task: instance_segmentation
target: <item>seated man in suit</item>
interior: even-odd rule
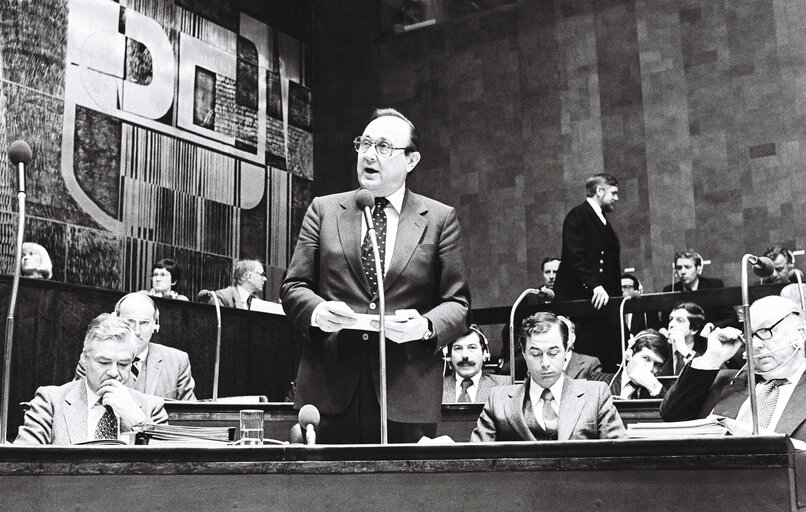
[[[605,383],[572,379],[564,376],[563,369],[567,351],[568,329],[565,323],[552,313],[539,312],[524,320],[519,335],[519,342],[531,376],[523,384],[494,387],[471,436],[471,442],[591,439],[622,438],[625,434],[624,427]]]
[[[773,245],[764,252],[763,256],[768,257],[773,263],[774,268],[773,273],[769,276],[761,279],[762,284],[783,283],[789,283],[790,272],[793,270],[795,261],[793,253],[789,250],[779,245]]]
[[[661,327],[660,316],[660,312],[656,311],[646,311],[637,313],[625,313],[624,317],[625,327],[629,337],[637,335],[640,332],[648,328],[657,329]],[[638,298],[642,295],[643,289],[639,280],[635,275],[628,273],[621,274],[621,282],[622,296],[634,298]]]
[[[626,360],[626,365],[621,367],[615,374],[609,373],[599,373],[590,380],[601,380],[609,383],[611,394],[615,397],[622,399],[640,399],[659,398],[663,396],[665,392],[664,386],[656,377],[660,372],[668,355],[668,342],[665,336],[654,329],[647,329],[638,333],[632,340],[632,344],[625,354]]]
[[[144,292],[134,292],[126,295],[119,300],[115,307],[114,314],[119,317],[132,322],[137,336],[137,352],[130,372],[123,382],[128,386],[140,392],[174,400],[196,400],[194,392],[195,384],[191,371],[188,354],[175,348],[151,342],[153,334],[159,331],[159,312],[151,298]],[[76,380],[85,376],[85,358],[81,358],[76,370]]]
[[[564,372],[566,376],[575,379],[590,379],[592,375],[599,373],[602,369],[600,360],[597,357],[579,353],[573,350],[576,339],[575,326],[573,322],[566,317],[562,316],[557,317],[565,323],[568,329],[569,337],[567,345],[567,352],[565,362]],[[516,380],[525,380],[527,373],[527,367],[522,353],[517,353],[515,358]],[[500,369],[498,373],[508,375],[510,374],[508,361],[506,361]]]
[[[262,292],[267,279],[265,275],[265,269],[260,261],[251,259],[245,259],[236,262],[233,272],[233,284],[226,288],[217,290],[215,293],[219,300],[221,306],[249,310],[251,309],[252,301]],[[212,296],[208,301],[209,305],[214,303]]]
[[[490,375],[482,371],[484,361],[489,359],[489,352],[487,339],[474,323],[465,334],[446,346],[454,373],[443,377],[443,403],[466,402],[486,402],[491,389],[495,386],[511,383],[508,377],[497,375]]]
[[[668,342],[671,346],[671,350],[667,349],[667,355],[670,351],[672,357],[668,358],[661,372],[662,375],[679,375],[685,365],[694,358],[703,354],[706,348],[706,339],[701,334],[706,324],[706,316],[702,308],[696,303],[683,301],[675,304],[669,316],[668,330],[661,329],[662,333],[668,337]]]
[[[676,253],[673,258],[675,275],[679,278],[678,282],[665,286],[662,292],[695,291],[709,289],[724,288],[723,280],[702,276],[703,262],[701,255],[695,251],[688,249]],[[704,308],[706,319],[717,327],[738,326],[738,319],[732,307],[728,306],[711,306]],[[663,313],[662,318],[668,316]]]
[[[753,332],[753,357],[755,362],[757,403],[759,430],[770,430],[806,441],[806,380],[803,376],[806,365],[803,352],[806,335],[806,322],[798,306],[788,299],[778,296],[767,296],[756,301],[750,308],[750,319]],[[706,352],[689,363],[666,395],[660,409],[661,415],[666,422],[702,418],[711,413],[736,419],[748,425],[752,423],[746,371],[719,370],[721,366],[744,347],[742,332],[734,328],[717,328],[709,335]]]
[[[137,349],[137,339],[132,327],[132,322],[120,319],[110,314],[102,314],[91,322],[85,337],[82,355],[86,368],[86,377],[58,386],[44,386],[39,388],[27,411],[14,444],[33,445],[66,445],[101,439],[117,439],[118,431],[125,432],[145,423],[167,423],[168,418],[162,398],[146,395],[130,389],[123,384],[127,378]]]

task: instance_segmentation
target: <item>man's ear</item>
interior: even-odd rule
[[[407,172],[411,172],[416,166],[419,162],[421,158],[421,154],[417,151],[409,153],[408,158],[407,168]]]

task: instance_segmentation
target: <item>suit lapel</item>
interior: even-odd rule
[[[731,383],[721,392],[720,397],[713,411],[714,414],[720,415],[732,418],[736,418],[742,405],[749,395],[747,387],[747,378],[746,371],[743,371],[734,377]],[[723,400],[721,397],[725,397]]]
[[[801,377],[789,399],[776,426],[775,431],[781,433],[791,435],[806,419],[806,372]]]
[[[65,424],[67,427],[69,442],[73,444],[86,441],[88,436],[87,427],[87,417],[88,411],[87,398],[87,394],[84,380],[75,381],[76,384],[64,395],[65,406],[63,412]]]
[[[353,273],[367,294],[371,294],[371,288],[364,272],[361,260],[361,248],[362,212],[355,207],[348,204],[348,200],[340,204],[343,210],[339,215],[337,222],[338,234],[345,257]]]
[[[152,395],[156,395],[157,386],[160,380],[160,374],[163,362],[163,358],[159,351],[155,349],[155,345],[152,344],[148,354],[146,363],[147,367],[146,376],[145,389],[144,393]]]
[[[457,398],[455,394],[455,377],[452,375],[443,378],[443,402],[447,403],[451,403],[456,402]]]
[[[574,378],[579,375],[581,364],[580,357],[573,351],[570,357],[569,363],[564,373],[569,377]]]
[[[585,403],[584,395],[585,391],[577,386],[574,379],[566,378],[563,387],[562,396],[560,404],[560,412],[558,422],[558,441],[569,440],[579,419]]]
[[[486,399],[489,394],[492,387],[494,387],[494,383],[493,379],[486,374],[482,373],[479,382],[479,386],[476,393],[476,402],[486,402]]]
[[[427,221],[423,216],[428,210],[422,203],[419,198],[407,189],[405,193],[404,201],[400,214],[394,250],[390,264],[385,276],[384,289],[389,290],[397,279],[402,273],[415,251],[421,239],[426,227]]]
[[[514,394],[510,394],[508,399],[504,404],[505,412],[504,416],[521,439],[528,441],[538,441],[529,427],[523,411],[531,379],[527,379],[517,390]]]
[[[236,286],[232,286],[231,289],[232,293],[233,303],[236,309],[246,309],[246,306]]]

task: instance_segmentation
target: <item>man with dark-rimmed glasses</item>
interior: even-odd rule
[[[398,312],[396,321],[386,321],[387,384],[388,392],[388,438],[390,442],[417,442],[423,434],[433,438],[440,415],[443,387],[441,349],[466,331],[466,318],[471,297],[465,275],[460,228],[454,208],[415,193],[406,187],[407,176],[420,161],[419,136],[414,124],[395,109],[377,109],[362,134],[352,142],[357,153],[357,177],[361,187],[374,195],[373,221],[377,235],[384,282],[387,316]],[[357,329],[358,314],[378,314],[378,281],[360,207],[356,204],[355,191],[315,198],[307,211],[281,293],[283,307],[289,319],[306,334],[298,371],[295,407],[313,403],[321,412],[321,419],[316,438],[321,443],[371,443],[380,441],[378,332]]]
[[[778,296],[768,296],[756,301],[750,308],[750,317],[753,330],[753,341],[759,429],[782,433],[806,441],[806,380],[803,376],[806,365],[803,352],[806,335],[806,323],[797,305],[788,299]],[[661,407],[661,414],[665,421],[677,421],[703,417],[710,413],[737,419],[747,425],[747,430],[751,432],[751,414],[746,371],[719,370],[720,366],[745,346],[742,334],[738,329],[727,327],[715,329],[709,336],[706,352],[686,366],[675,385],[668,392]]]

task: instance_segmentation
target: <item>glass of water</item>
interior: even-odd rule
[[[245,445],[262,445],[264,434],[264,414],[262,410],[250,409],[240,410],[240,444]]]

